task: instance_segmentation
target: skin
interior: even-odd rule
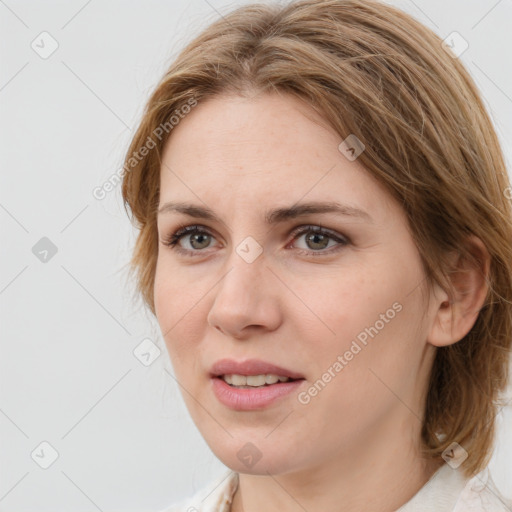
[[[423,402],[436,347],[454,343],[470,331],[485,297],[485,282],[478,271],[461,267],[460,295],[450,296],[438,287],[427,289],[423,268],[402,208],[357,160],[350,162],[337,148],[342,140],[310,107],[294,97],[274,93],[245,98],[223,95],[201,102],[173,130],[162,158],[160,206],[169,201],[188,202],[213,209],[222,221],[191,218],[183,214],[168,212],[158,215],[159,249],[154,292],[156,315],[187,406],[194,421],[215,455],[227,466],[240,473],[240,483],[232,505],[233,512],[280,511],[393,511],[409,500],[444,462],[422,459],[419,449]],[[306,391],[346,352],[357,335],[376,322],[396,302],[402,308],[307,405],[299,402],[294,392],[261,411],[234,411],[221,404],[212,392],[209,369],[216,360],[227,357],[239,360],[258,358],[304,374],[305,380],[298,391]],[[364,210],[372,220],[329,213],[305,215],[270,227],[263,221],[266,210],[308,201],[336,201]],[[203,226],[212,236],[202,240],[187,233],[178,244],[194,256],[183,255],[162,242],[182,224]],[[307,233],[292,237],[292,229],[307,225],[326,227],[349,241],[343,245],[330,238],[326,248]],[[248,235],[258,242],[264,252],[250,264],[235,249]],[[236,454],[249,441],[261,452],[261,459],[249,469]],[[475,251],[485,255],[485,249],[475,240]]]

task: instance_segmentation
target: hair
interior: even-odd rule
[[[432,31],[401,10],[374,0],[304,0],[282,5],[254,4],[240,7],[211,24],[182,50],[150,96],[125,158],[122,192],[125,209],[139,231],[130,263],[130,272],[136,273],[137,291],[154,315],[154,280],[158,253],[157,210],[159,201],[161,156],[174,124],[168,121],[190,111],[190,106],[224,93],[245,97],[255,93],[286,93],[309,103],[343,139],[352,133],[366,145],[358,160],[380,181],[404,209],[426,273],[428,285],[441,284],[446,291],[450,288],[448,255],[455,251],[463,257],[472,258],[467,242],[469,234],[478,237],[485,245],[491,257],[486,300],[471,330],[460,342],[437,349],[426,394],[421,437],[424,456],[437,459],[455,441],[469,453],[462,469],[468,478],[486,467],[492,453],[500,396],[507,386],[512,335],[512,220],[509,179],[498,138],[473,80],[458,58],[442,47],[442,40]],[[139,151],[146,146],[144,158],[139,157]]]

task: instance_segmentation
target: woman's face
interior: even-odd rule
[[[339,151],[341,139],[309,107],[291,96],[264,95],[249,99],[232,96],[216,97],[198,105],[174,128],[163,154],[158,222],[159,246],[154,295],[157,318],[185,401],[193,419],[209,446],[223,463],[239,472],[259,474],[299,471],[332,461],[376,455],[383,443],[403,442],[405,450],[419,437],[424,392],[435,350],[428,340],[436,312],[422,297],[426,284],[419,254],[411,237],[403,209],[349,152]],[[164,245],[181,226],[199,226],[185,233],[172,245]],[[336,204],[340,210],[322,212],[320,207]],[[174,209],[167,203],[177,203],[188,208]]]

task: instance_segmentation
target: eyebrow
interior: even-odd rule
[[[341,204],[337,202],[307,202],[286,207],[276,208],[266,212],[264,218],[266,223],[270,225],[280,223],[302,216],[313,214],[334,213],[343,216],[359,218],[368,222],[373,223],[372,217],[365,211],[355,207]],[[158,211],[158,215],[169,213],[180,213],[194,218],[220,222],[222,221],[210,208],[192,204],[180,202],[167,202],[160,207]]]

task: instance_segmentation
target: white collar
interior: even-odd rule
[[[460,469],[453,469],[446,463],[432,475],[429,481],[408,501],[395,512],[512,512],[512,500],[508,501],[499,492],[494,484],[487,468],[477,475],[470,479],[466,478]],[[162,512],[188,512],[192,510],[199,512],[230,512],[232,501],[238,487],[239,481],[239,474],[229,470],[207,487],[198,492],[192,499],[161,511]]]

